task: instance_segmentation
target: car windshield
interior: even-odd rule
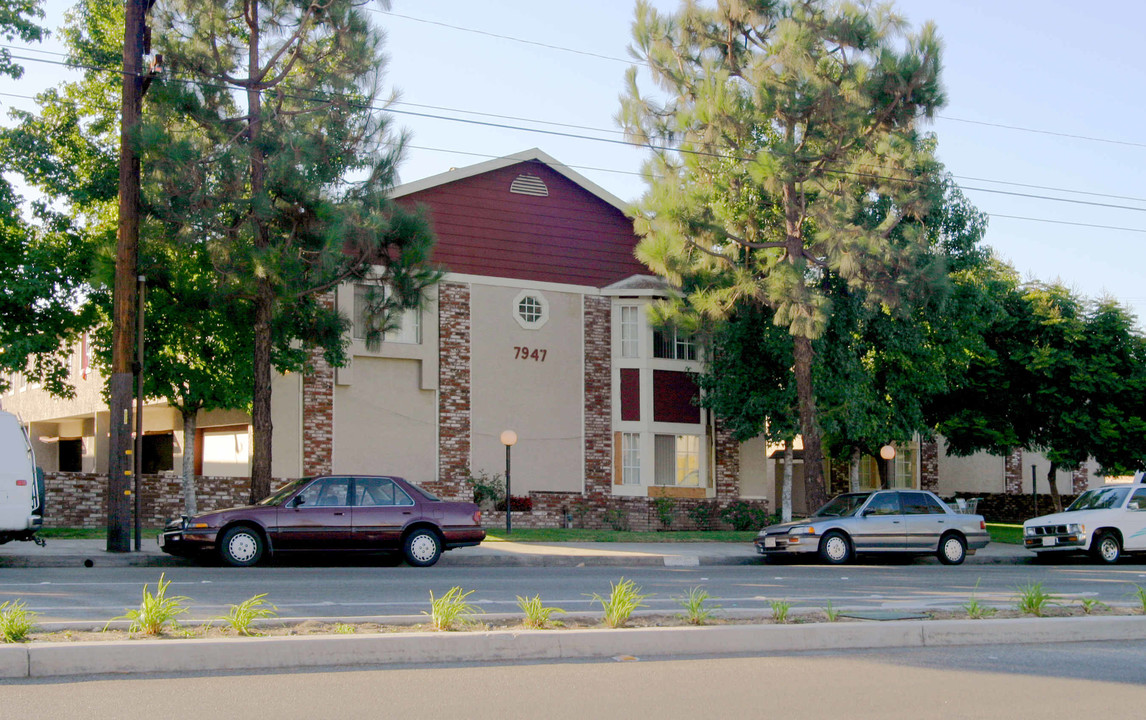
[[[313,478],[301,478],[285,485],[271,495],[255,503],[261,506],[270,506],[277,505],[303,486],[311,482]]]
[[[1115,508],[1121,506],[1129,491],[1128,487],[1090,489],[1081,495],[1067,508],[1067,512],[1073,511]]]
[[[812,517],[844,517],[853,516],[872,493],[847,493],[834,498],[814,513]]]

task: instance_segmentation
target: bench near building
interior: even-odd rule
[[[636,238],[623,201],[536,149],[404,184],[393,191],[398,202],[426,205],[439,240],[433,259],[447,272],[419,309],[408,311],[375,352],[366,347],[360,322],[354,324],[347,367],[329,368],[316,354],[314,373],[277,375],[273,386],[274,477],[285,479],[324,473],[396,474],[448,498],[468,498],[470,473],[504,473],[503,430],[514,430],[519,438],[512,450],[512,494],[529,497],[530,511],[514,511],[519,526],[596,526],[661,527],[653,498],[675,498],[673,528],[691,527],[702,514],[687,511],[705,503],[715,511],[741,501],[772,512],[776,508],[784,453],[758,439],[738,444],[708,410],[697,407],[691,373],[699,370],[699,349],[689,338],[651,328],[645,309],[671,290],[633,257]],[[74,400],[55,399],[18,378],[0,404],[28,424],[39,463],[47,471],[48,527],[105,525],[108,413],[99,396],[104,380],[92,367],[85,343],[73,353]],[[893,484],[941,493],[1029,494],[1032,463],[1045,489],[1046,460],[1038,455],[947,457],[938,443],[924,442],[897,448]],[[249,416],[237,411],[201,412],[195,437],[200,510],[246,502],[250,455]],[[144,525],[156,526],[181,512],[179,471],[183,455],[180,413],[160,402],[144,407]],[[348,318],[357,319],[367,288],[344,284],[328,297]],[[1095,467],[1059,478],[1064,495],[1087,488]],[[847,488],[846,462],[829,467],[833,492]],[[878,484],[877,460],[867,458],[861,476],[865,488]],[[796,464],[794,506],[802,509],[802,472]],[[499,522],[498,513],[487,513],[487,525]]]

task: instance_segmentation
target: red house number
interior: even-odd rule
[[[547,350],[543,349],[531,348],[523,346],[515,346],[515,359],[528,360],[532,360],[538,362],[544,362],[546,358]]]

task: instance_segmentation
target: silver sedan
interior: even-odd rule
[[[956,513],[929,490],[879,490],[867,492],[848,493],[837,496],[807,519],[767,527],[760,531],[754,542],[757,552],[766,558],[816,552],[826,563],[839,564],[848,562],[858,553],[884,553],[935,554],[943,564],[956,565],[989,542],[984,519],[981,515]]]

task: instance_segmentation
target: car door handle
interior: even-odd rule
[[[345,514],[342,512],[335,512],[334,515],[337,516],[342,516]]]
[[[411,515],[413,514],[412,511],[403,511],[402,515]]]

